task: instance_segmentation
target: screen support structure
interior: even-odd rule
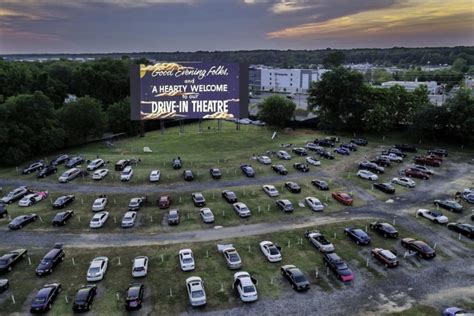
[[[184,126],[183,121],[181,118],[179,121],[180,130],[180,134],[183,134],[184,132]]]
[[[165,131],[165,128],[164,119],[161,119],[160,122],[160,134],[163,135]]]

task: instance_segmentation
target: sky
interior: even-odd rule
[[[0,54],[25,53],[95,53],[160,51],[164,52],[205,50],[302,49],[388,47],[400,46],[407,47],[474,45],[474,0],[243,0],[0,0]]]

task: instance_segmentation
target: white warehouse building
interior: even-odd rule
[[[392,86],[398,85],[404,88],[408,91],[411,92],[413,91],[420,86],[425,85],[427,88],[429,94],[439,94],[440,90],[440,88],[437,82],[433,81],[420,82],[418,81],[390,81],[382,83],[382,87],[387,88],[394,87]]]

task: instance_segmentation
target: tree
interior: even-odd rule
[[[109,122],[109,128],[115,133],[125,132],[130,135],[136,135],[139,130],[139,123],[130,119],[130,98],[126,98],[123,100],[115,103],[109,106],[107,110],[107,114]]]
[[[462,58],[456,58],[453,63],[452,66],[452,70],[463,73],[466,73],[469,69],[469,67],[466,60]]]
[[[332,52],[325,56],[322,63],[323,63],[324,67],[330,69],[340,67],[344,62],[346,58],[345,54],[341,51],[335,51],[337,52]]]
[[[273,95],[266,98],[258,105],[258,118],[272,126],[283,127],[285,126],[287,121],[293,117],[296,108],[296,104],[291,100],[286,98],[279,95]]]

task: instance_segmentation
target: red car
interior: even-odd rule
[[[410,177],[417,178],[425,180],[427,180],[431,177],[428,174],[419,170],[409,168],[405,170],[404,171],[405,176]]]
[[[332,197],[341,203],[349,206],[353,204],[353,198],[348,194],[344,192],[338,191],[332,193]]]
[[[442,161],[429,156],[415,156],[414,161],[416,163],[422,165],[426,165],[436,167],[440,167]]]
[[[162,195],[158,200],[158,206],[160,209],[164,209],[168,208],[171,204],[172,200],[170,196],[168,195]]]

